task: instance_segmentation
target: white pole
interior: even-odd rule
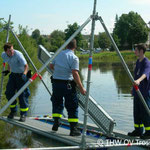
[[[85,149],[86,145],[86,130],[88,114],[88,104],[89,100],[90,84],[91,77],[92,63],[92,53],[94,46],[94,38],[95,22],[95,18],[94,18],[96,14],[96,4],[97,0],[94,0],[94,5],[92,17],[92,24],[91,31],[90,46],[90,50],[89,59],[88,70],[87,83],[87,87],[86,92],[87,90],[85,104],[84,117],[84,121],[83,128],[82,137],[81,141],[82,149]]]
[[[10,25],[11,15],[9,15],[9,18],[7,28],[7,32],[6,43],[8,42],[9,38],[9,29]]]

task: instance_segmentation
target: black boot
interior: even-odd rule
[[[81,134],[80,130],[77,128],[77,124],[79,123],[76,122],[70,122],[70,136],[80,136]]]
[[[58,117],[54,117],[54,123],[52,129],[54,131],[58,131],[58,127],[60,126],[60,118]]]
[[[142,139],[150,139],[150,131],[146,131],[142,136],[139,137]]]
[[[9,119],[13,119],[16,114],[16,112],[10,112],[8,116],[6,117]]]
[[[134,137],[139,136],[137,137],[142,136],[142,132],[138,130],[134,130],[134,131],[128,133],[128,136],[136,136]]]
[[[21,122],[25,122],[26,120],[26,116],[25,115],[21,115],[19,121]]]

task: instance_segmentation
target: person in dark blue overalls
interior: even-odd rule
[[[143,44],[137,44],[139,45],[135,45],[135,54],[138,58],[134,72],[134,84],[139,86],[140,91],[142,94],[149,108],[150,108],[150,61],[146,58],[144,54],[146,50],[146,46]],[[139,136],[144,139],[150,138],[150,117],[146,111],[146,110],[141,101],[134,88],[133,87],[134,105],[134,126],[135,130],[133,132],[129,132],[128,135],[131,136]],[[144,134],[144,130],[145,128],[145,132]]]
[[[6,97],[9,100],[15,95],[16,91],[20,90],[20,89],[27,81],[27,77],[26,75],[28,71],[28,65],[22,53],[17,50],[14,50],[13,45],[10,43],[6,43],[4,46],[4,51],[6,51],[2,53],[2,57],[4,61],[8,63],[8,70],[6,70],[2,72],[4,75],[5,76],[10,73],[8,82],[6,88],[6,93],[5,91]],[[20,121],[24,122],[26,119],[27,113],[29,108],[28,107],[28,98],[30,94],[29,88],[26,88],[19,97],[20,109]],[[17,101],[15,100],[10,106],[11,111],[9,115],[8,114],[8,119],[13,119],[15,114],[16,114],[17,110]],[[11,74],[10,72],[11,70]]]
[[[76,40],[74,39],[67,45],[67,49],[59,53],[54,60],[50,66],[50,68],[54,70],[53,75],[52,81],[52,85],[53,93],[51,99],[53,107],[52,114],[52,115],[54,119],[54,124],[52,128],[53,131],[57,131],[60,123],[60,119],[62,116],[64,106],[64,104],[66,108],[68,113],[68,121],[70,124],[70,136],[77,136],[81,135],[80,131],[77,129],[78,119],[78,101],[76,89],[76,83],[79,88],[81,93],[81,94],[85,95],[86,91],[83,86],[82,84],[78,73],[79,69],[79,61],[78,57],[74,54],[74,51],[76,47]],[[65,99],[65,103],[63,99],[63,97]]]

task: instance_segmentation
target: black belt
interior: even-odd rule
[[[51,79],[56,83],[68,83],[73,82],[71,80],[67,80],[55,79]]]
[[[11,72],[11,74],[18,75],[22,75],[24,73],[17,73]]]

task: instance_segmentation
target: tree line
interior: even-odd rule
[[[131,49],[132,49],[134,44],[139,43],[145,43],[148,39],[148,32],[150,31],[148,27],[142,18],[138,13],[132,11],[127,14],[122,14],[119,18],[117,14],[115,20],[114,28],[111,34],[112,34],[113,38],[120,50]],[[23,28],[20,24],[19,26],[19,32],[18,36],[20,40],[25,48],[25,49],[29,49],[29,55],[31,52],[31,56],[34,56],[35,50],[32,49],[37,49],[37,45],[41,44],[42,45],[48,50],[54,52],[79,28],[78,22],[74,22],[76,23],[71,24],[70,23],[64,31],[58,30],[54,30],[51,34],[47,35],[41,35],[40,31],[39,29],[35,29],[30,36],[28,33],[29,32],[28,27]],[[113,50],[113,48],[110,41],[105,32],[102,32],[97,35],[94,36],[94,47],[97,48],[102,48],[103,50],[108,49]],[[77,44],[77,49],[83,48],[83,49],[87,50],[89,47],[90,35],[84,35],[80,33],[76,36]],[[6,31],[0,36],[0,47],[5,43],[6,35]],[[15,40],[12,36],[10,36],[10,40],[13,44],[14,42],[14,47],[19,49],[18,43]],[[6,24],[3,24],[0,20],[0,27],[4,26]]]
[[[120,50],[132,49],[134,44],[141,43],[145,43],[148,39],[148,34],[150,30],[142,18],[138,13],[132,11],[127,14],[123,14],[119,17],[116,15],[114,28],[112,33],[111,33],[116,43]],[[45,46],[48,50],[55,52],[65,41],[66,40],[78,29],[79,26],[76,22],[73,24],[68,25],[68,28],[63,31],[58,30],[54,30],[50,35],[41,35],[39,29],[33,30],[31,37],[37,41],[37,44],[41,44]],[[94,47],[97,48],[108,49],[113,50],[113,48],[109,39],[105,32],[102,32],[97,35],[95,35],[94,40]],[[89,45],[90,35],[84,35],[80,33],[79,33],[77,37],[76,37],[78,49],[80,48],[87,49],[89,48]]]

